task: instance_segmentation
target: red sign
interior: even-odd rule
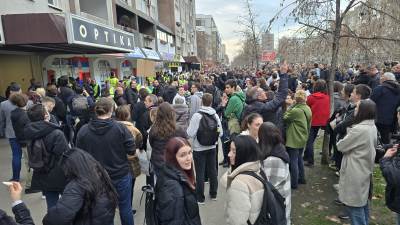
[[[274,61],[276,57],[276,52],[268,52],[264,51],[262,54],[261,61],[266,62]]]

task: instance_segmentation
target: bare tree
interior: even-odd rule
[[[238,24],[243,28],[239,32],[242,36],[244,40],[243,51],[249,51],[246,48],[250,47],[251,52],[250,56],[252,65],[252,67],[256,66],[257,70],[259,68],[260,56],[260,41],[261,33],[262,29],[257,22],[258,15],[255,12],[252,7],[252,0],[244,0],[245,10],[245,15],[239,17]]]
[[[399,44],[400,39],[383,33],[370,33],[366,34],[356,32],[344,22],[350,11],[356,7],[361,5],[368,9],[380,14],[384,18],[388,20],[396,21],[395,26],[399,26],[399,0],[384,0],[380,1],[374,0],[295,0],[289,4],[287,0],[282,0],[281,6],[281,10],[271,19],[269,28],[285,11],[290,11],[290,18],[304,27],[304,32],[308,38],[317,36],[326,38],[331,46],[331,55],[330,59],[331,69],[327,81],[331,104],[331,113],[333,113],[333,83],[336,70],[338,66],[338,59],[341,41],[344,38],[356,39],[358,43],[362,44],[362,41],[375,40],[381,40],[393,42]],[[329,135],[325,131],[323,146],[321,164],[328,164]],[[383,1],[392,2],[396,11],[385,10]],[[365,46],[367,50],[369,48]]]

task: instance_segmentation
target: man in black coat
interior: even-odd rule
[[[44,151],[49,155],[49,159],[45,166],[45,170],[34,170],[32,179],[31,188],[33,190],[41,190],[46,198],[47,207],[50,208],[56,204],[66,184],[66,178],[58,162],[62,156],[69,148],[67,141],[60,127],[53,123],[49,122],[50,116],[43,105],[39,104],[31,107],[28,111],[28,116],[31,122],[26,125],[24,130],[26,139],[31,141],[29,142],[28,147],[33,145],[34,142],[43,140],[44,147],[45,147]]]
[[[173,100],[177,93],[178,82],[177,80],[173,80],[170,85],[163,90],[162,96],[165,102],[169,102],[171,105],[173,102]]]
[[[127,102],[127,104],[130,104],[132,106],[136,104],[137,104],[138,100],[138,96],[137,83],[135,79],[132,79],[129,85],[130,86],[125,89],[125,98]]]
[[[247,94],[246,99],[247,104],[244,109],[242,117],[243,118],[251,113],[259,113],[263,118],[264,122],[271,122],[277,125],[281,123],[278,122],[283,118],[278,118],[277,113],[278,109],[282,106],[288,94],[288,76],[285,72],[284,74],[280,74],[279,88],[276,95],[271,101],[266,101],[268,100],[266,92],[262,89],[257,87],[252,88]]]

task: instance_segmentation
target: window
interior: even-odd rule
[[[50,6],[58,9],[62,9],[62,0],[48,0],[48,5]]]

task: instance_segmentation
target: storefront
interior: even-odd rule
[[[88,77],[94,78],[99,82],[103,81],[113,73],[121,78],[126,75],[130,74],[134,74],[135,63],[124,59],[117,59],[112,56],[103,56],[104,53],[136,53],[134,34],[130,33],[71,14],[66,13],[63,17],[58,14],[44,13],[34,14],[3,15],[1,18],[3,23],[3,30],[0,26],[0,42],[5,44],[0,50],[8,51],[19,52],[32,52],[40,58],[42,80],[44,85],[55,80],[64,75],[76,78],[84,79]],[[29,80],[31,76],[24,79]]]

